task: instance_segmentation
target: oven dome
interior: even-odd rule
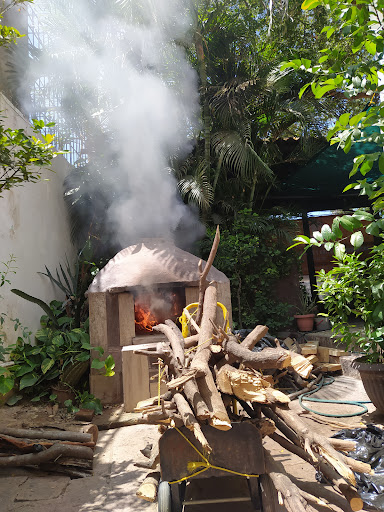
[[[172,241],[165,239],[152,238],[143,240],[120,251],[95,277],[86,294],[104,292],[117,293],[127,291],[132,288],[171,283],[180,283],[180,285],[198,286],[199,280],[198,262],[199,258],[175,246]],[[226,283],[230,280],[221,272],[212,266],[207,277],[208,281],[215,281],[219,283]]]

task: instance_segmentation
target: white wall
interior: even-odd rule
[[[39,319],[44,312],[40,307],[16,296],[10,292],[10,288],[17,288],[48,303],[54,299],[64,299],[58,288],[53,286],[48,278],[36,273],[45,271],[45,264],[53,274],[60,263],[64,263],[66,255],[70,263],[74,261],[75,251],[70,241],[69,228],[65,206],[62,196],[63,192],[62,186],[63,180],[69,169],[67,162],[61,155],[52,160],[55,173],[45,169],[42,174],[43,179],[37,183],[28,183],[4,192],[0,200],[0,262],[8,261],[10,253],[16,257],[16,274],[9,274],[11,286],[6,284],[0,290],[0,313],[4,312],[11,318],[19,318],[22,323],[34,332],[39,328]],[[6,127],[15,128],[27,128],[29,124],[19,111],[0,92],[0,115],[7,118],[2,120]],[[16,337],[12,322],[6,322],[3,327],[7,344],[15,343]]]

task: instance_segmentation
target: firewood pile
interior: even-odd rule
[[[87,425],[82,432],[67,431],[63,430],[35,428],[14,428],[0,427],[0,466],[7,467],[11,466],[36,467],[47,472],[62,473],[74,478],[92,476],[94,450],[97,442],[98,430],[95,425]]]
[[[288,350],[276,343],[276,348],[265,348],[259,352],[251,350],[268,333],[268,327],[259,325],[241,342],[230,332],[226,332],[222,326],[216,324],[217,292],[214,282],[208,283],[206,277],[215,255],[219,241],[218,231],[204,271],[200,262],[199,303],[196,316],[192,324],[195,332],[185,339],[177,326],[171,321],[155,326],[154,330],[164,334],[168,341],[157,344],[155,351],[139,349],[136,353],[152,357],[156,355],[163,363],[162,377],[168,388],[166,393],[138,403],[135,411],[142,414],[144,423],[160,425],[160,433],[168,428],[184,426],[194,434],[196,447],[202,452],[209,455],[212,449],[202,430],[201,425],[207,425],[220,430],[230,430],[233,422],[251,421],[259,430],[262,436],[269,436],[287,450],[297,455],[316,468],[349,504],[353,511],[362,510],[363,503],[357,492],[354,471],[368,473],[372,472],[369,465],[354,460],[339,451],[350,451],[354,449],[353,443],[327,438],[311,430],[290,407],[290,397],[278,390],[279,381],[289,374],[294,376],[299,390],[296,394],[307,390],[318,377],[312,375],[313,365],[305,356],[297,353],[297,349]],[[265,449],[266,471],[282,504],[291,512],[314,511],[313,504],[320,504],[315,487],[311,495],[297,487]],[[159,475],[152,472],[143,483],[137,494],[141,498],[151,501],[156,499],[156,487]],[[153,470],[157,468],[159,457],[158,445],[150,451],[146,448],[147,464],[136,464]]]

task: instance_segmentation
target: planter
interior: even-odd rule
[[[311,331],[313,330],[315,314],[311,313],[312,314],[300,315],[294,315],[299,331]]]
[[[384,412],[384,364],[377,363],[373,364],[364,362],[364,358],[360,357],[352,362],[352,367],[358,370],[360,374],[365,390],[369,398],[379,412]]]
[[[329,319],[326,317],[318,316],[320,317],[315,317],[314,321],[316,330],[320,331],[329,330],[331,329],[331,325]]]
[[[51,387],[51,393],[57,395],[56,400],[59,405],[60,406],[64,406],[64,402],[67,400],[75,400],[75,393],[69,388],[64,384],[60,383],[57,384]]]

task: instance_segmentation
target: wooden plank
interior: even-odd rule
[[[186,305],[188,305],[192,303],[198,302],[199,296],[199,287],[197,286],[195,287],[186,287],[185,290]],[[192,309],[190,312],[192,313]]]
[[[143,343],[141,344],[132,345],[124,346],[122,349],[122,353],[127,352],[132,352],[136,350],[156,350],[156,345],[153,343]]]
[[[342,369],[341,364],[331,363],[325,363],[321,362],[317,363],[315,361],[314,366],[317,368],[321,368],[323,371],[332,372],[338,371]]]
[[[89,307],[89,324],[90,344],[93,346],[99,346],[105,349],[106,353],[108,350],[107,315],[106,297],[105,293],[92,293],[88,295]]]
[[[147,357],[142,355],[134,354],[133,351],[123,349],[122,354],[123,385],[124,403],[124,408],[125,412],[132,412],[138,402],[150,397],[149,372]]]
[[[317,353],[317,346],[315,345],[311,345],[307,344],[305,345],[301,345],[301,353],[303,356],[310,355],[316,355]]]
[[[151,381],[150,382],[150,396],[153,397],[157,397],[158,395],[158,381],[159,380],[155,379]],[[168,390],[166,384],[163,382],[161,382],[160,389],[160,394],[163,394],[167,392]]]
[[[333,348],[329,348],[329,355],[331,356],[338,357],[342,355],[346,355],[346,352],[343,350]]]
[[[135,327],[134,304],[134,299],[132,293],[119,293],[118,296],[119,320],[120,340],[120,345],[124,346],[132,344],[132,341],[135,335]]]
[[[318,349],[317,356],[319,360],[319,362],[328,363],[329,361],[329,349],[330,348],[326,347],[319,346]]]

